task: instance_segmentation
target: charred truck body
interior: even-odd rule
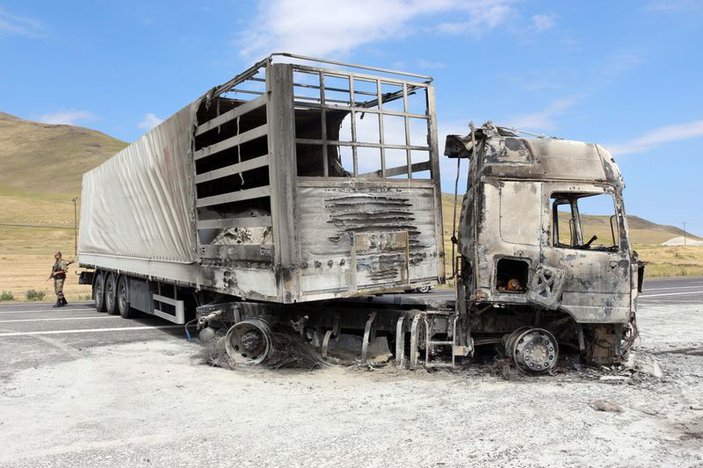
[[[465,137],[448,136],[445,152],[449,157],[469,159],[468,188],[463,200],[458,233],[459,260],[457,282],[457,310],[462,311],[466,320],[465,331],[470,333],[475,345],[500,341],[519,366],[534,371],[551,367],[555,362],[559,343],[580,350],[589,362],[610,363],[622,357],[636,336],[635,303],[643,273],[630,246],[622,194],[624,183],[619,170],[609,152],[599,145],[552,138],[520,138],[512,131],[488,123]]]
[[[193,102],[83,178],[79,255],[83,282],[92,284],[97,309],[130,318],[138,311],[183,324],[194,314],[203,338],[226,333],[227,353],[238,362],[263,363],[276,352],[275,336],[295,332],[321,348],[322,354],[344,333],[360,335],[363,361],[375,337],[386,336],[399,364],[454,365],[456,357],[471,356],[478,345],[500,343],[525,370],[546,370],[555,364],[559,343],[578,347],[593,359],[615,359],[623,351],[622,340],[634,319],[635,275],[621,200],[622,180],[602,147],[558,140],[522,140],[487,126],[468,138],[448,137],[448,155],[470,159],[470,186],[462,207],[456,301],[415,300],[401,295],[374,297],[379,294],[441,284],[445,281],[439,164],[433,90],[430,77],[276,53]],[[579,217],[580,200],[590,195],[613,196],[614,215],[610,218],[613,246],[584,241],[587,232]]]

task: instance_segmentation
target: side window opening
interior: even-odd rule
[[[552,194],[552,243],[555,247],[604,251],[617,251],[620,237],[618,220],[612,195],[605,193],[575,193],[564,192]]]
[[[527,288],[529,264],[523,260],[512,259],[508,258],[502,258],[497,261],[496,268],[496,289],[501,292],[520,293],[524,293]]]

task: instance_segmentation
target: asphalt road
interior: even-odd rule
[[[639,304],[698,304],[703,303],[703,277],[685,277],[681,278],[670,278],[645,280],[643,288],[643,292],[639,300]]]
[[[145,317],[131,320],[96,312],[93,302],[87,303],[70,304],[62,308],[55,309],[45,303],[21,303],[0,305],[0,378],[7,377],[13,373],[31,367],[37,368],[44,365],[78,358],[89,348],[97,346],[111,345],[142,341],[169,340],[184,336],[182,325],[174,325],[155,317]]]

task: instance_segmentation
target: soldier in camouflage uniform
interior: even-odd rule
[[[54,287],[57,298],[57,303],[52,307],[64,307],[67,303],[63,293],[63,287],[68,267],[68,263],[62,259],[62,253],[58,251],[54,254],[55,261],[51,273],[51,277],[54,281]]]

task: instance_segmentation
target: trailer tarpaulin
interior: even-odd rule
[[[103,164],[82,176],[81,227],[79,238],[79,249],[82,254],[114,255],[182,263],[193,263],[196,257],[196,244],[194,224],[194,199],[192,178],[192,128],[197,105],[191,104],[168,119]]]

